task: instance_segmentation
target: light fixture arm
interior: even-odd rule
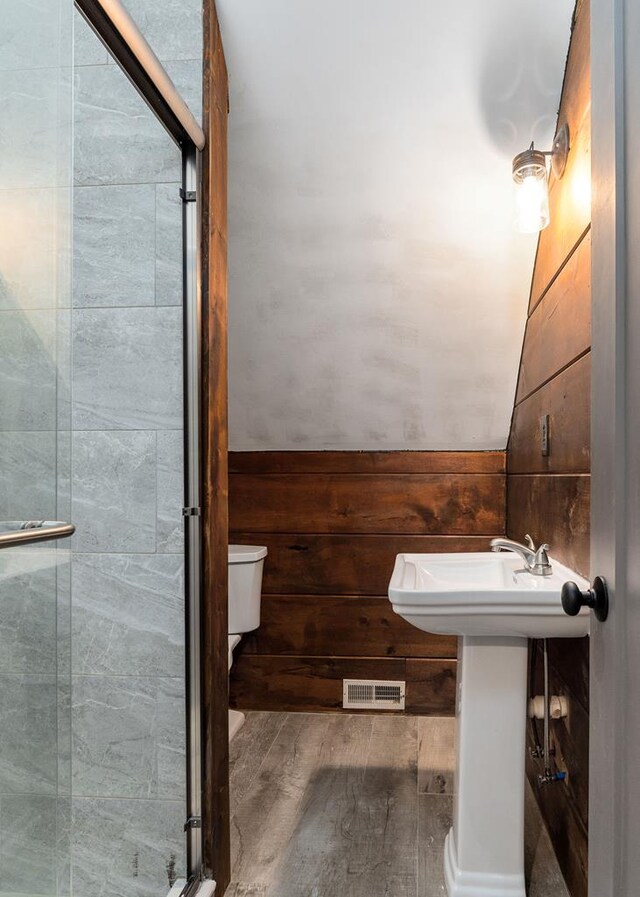
[[[570,134],[568,124],[566,123],[556,132],[551,151],[543,151],[535,149],[533,140],[528,149],[517,155],[513,161],[513,170],[514,176],[528,166],[538,164],[545,164],[546,157],[551,157],[551,167],[556,178],[560,179],[564,173],[570,148]]]
[[[563,176],[565,170],[570,149],[570,133],[568,124],[565,122],[562,126],[556,133],[550,153],[551,159],[552,169],[556,178],[559,179]]]

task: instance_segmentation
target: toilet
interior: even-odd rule
[[[233,661],[233,651],[240,641],[242,635],[259,627],[260,623],[261,594],[264,559],[267,554],[267,548],[263,546],[239,545],[229,545],[228,556],[229,591],[228,610],[228,666],[230,671]],[[229,740],[233,738],[245,721],[244,714],[234,710],[229,710]]]

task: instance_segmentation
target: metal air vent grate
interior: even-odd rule
[[[356,680],[344,679],[343,684],[343,708],[350,709],[401,710],[405,708],[405,681],[367,680]]]

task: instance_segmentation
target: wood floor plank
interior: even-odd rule
[[[418,792],[422,794],[454,794],[455,753],[455,719],[450,717],[422,717],[418,723],[419,738],[418,757]]]
[[[453,815],[453,799],[450,795],[436,794],[423,794],[419,796],[418,809],[418,894],[422,897],[446,897],[447,893],[444,878],[443,851],[445,838],[452,825]]]
[[[225,893],[225,897],[267,897],[267,893],[266,886],[262,885],[248,884],[232,881],[227,889]]]
[[[444,839],[452,823],[452,794],[418,793],[418,782],[429,782],[436,766],[448,767],[452,761],[451,719],[437,720],[379,715],[249,713],[242,741],[239,734],[232,744],[232,777],[256,768],[244,797],[236,805],[232,821],[233,875],[225,897],[417,897],[445,897],[443,862]],[[529,897],[569,897],[532,791],[528,787],[526,805],[526,875]],[[271,747],[263,758],[258,752],[272,739]],[[259,730],[271,733],[261,740]]]
[[[363,809],[362,791],[367,768],[363,760],[367,756],[375,718],[370,716],[331,716],[325,738],[298,814],[295,830],[287,843],[281,845],[281,861],[270,882],[270,893],[279,897],[312,897],[316,895],[332,895],[351,894],[353,872],[345,857],[353,841],[361,835]]]
[[[258,773],[287,717],[286,713],[256,711],[247,715],[245,723],[230,744],[230,794],[232,815],[251,788],[255,777]]]
[[[295,832],[300,809],[316,766],[331,720],[331,716],[297,713],[288,714],[248,793],[236,809],[231,820],[231,835],[232,877],[234,881],[270,886],[276,880],[286,847]]]
[[[525,875],[529,897],[569,897],[569,893],[558,864],[549,835],[543,821],[531,787],[527,781],[526,786],[525,811]]]
[[[353,828],[353,835],[346,858],[346,865],[350,872],[350,888],[338,893],[352,897],[415,897],[417,890],[417,759],[418,734],[416,717],[375,716],[365,778],[357,807],[357,822]]]

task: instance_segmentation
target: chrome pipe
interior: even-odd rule
[[[70,523],[48,526],[33,526],[10,531],[4,533],[0,533],[0,549],[25,545],[39,542],[63,539],[72,536],[75,531],[75,526]]]
[[[548,645],[546,637],[543,641],[543,656],[544,678],[544,722],[543,735],[544,767],[545,775],[549,774],[551,766],[550,761],[550,689],[549,678]]]

